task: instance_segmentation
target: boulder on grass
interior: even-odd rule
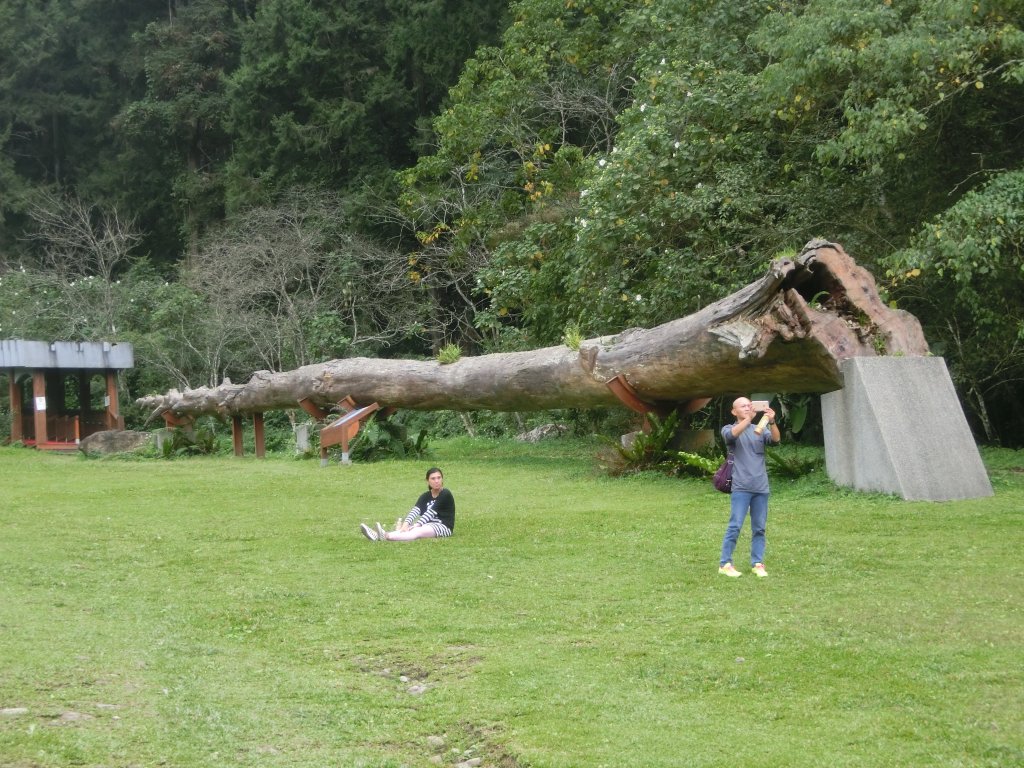
[[[127,430],[108,430],[94,433],[81,440],[79,448],[83,453],[104,455],[118,453],[136,452],[146,448],[152,443],[152,435],[148,432],[142,432]]]
[[[560,437],[568,433],[568,426],[561,424],[550,423],[541,425],[530,431],[517,435],[516,440],[529,443],[536,443],[542,440],[554,437]]]

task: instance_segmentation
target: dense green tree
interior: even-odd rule
[[[1020,393],[1024,385],[1024,186],[1024,169],[995,174],[991,181],[962,197],[956,204],[924,225],[907,246],[883,259],[901,305],[921,317],[934,352],[945,357],[963,400],[987,441],[1016,446],[1024,444],[1020,429],[1024,414]]]
[[[422,124],[438,107],[479,41],[494,40],[503,22],[504,0],[396,0],[342,4],[247,0],[55,0],[43,4],[18,0],[1,0],[0,13],[0,239],[8,261],[20,250],[28,197],[36,188],[60,186],[98,204],[113,204],[137,217],[145,235],[140,249],[167,263],[194,252],[203,230],[225,216],[225,169],[234,149],[232,196],[236,208],[274,199],[293,185],[320,184],[357,189],[370,177],[411,163],[427,134]],[[243,40],[246,52],[244,65],[237,69]]]
[[[119,164],[131,167],[130,184],[122,191],[126,199],[135,200],[137,214],[148,223],[150,248],[163,260],[177,260],[184,244],[187,254],[194,257],[203,228],[224,218],[223,170],[230,153],[230,137],[226,129],[227,110],[226,77],[237,65],[238,51],[237,26],[251,3],[243,0],[175,0],[169,4],[169,17],[153,21],[135,36],[136,54],[146,85],[145,95],[124,106],[114,123],[124,147]]]
[[[768,15],[752,39],[772,60],[760,78],[775,127],[791,134],[790,143],[812,135],[816,140],[807,147],[805,165],[837,196],[838,205],[818,206],[837,219],[834,225],[856,250],[878,253],[904,241],[919,223],[945,208],[972,187],[984,181],[988,170],[1017,167],[1024,156],[1017,125],[1024,95],[1024,37],[1021,30],[1023,5],[1016,0],[970,3],[948,0],[914,3],[858,3],[851,0],[819,0],[799,10]]]
[[[2,2],[0,6],[0,150],[0,248],[7,252],[13,247],[18,228],[12,220],[24,211],[26,194],[33,184],[25,176],[32,162],[31,137],[34,132],[43,128],[43,109],[28,87],[34,69],[47,58],[47,41],[56,36],[53,19],[36,3]]]
[[[559,3],[525,0],[501,50],[482,52],[467,68],[452,108],[435,122],[441,148],[405,176],[405,204],[423,240],[456,256],[478,243],[475,274],[493,305],[477,319],[490,324],[496,316],[517,317],[550,341],[564,322],[576,319],[595,332],[681,315],[750,279],[770,258],[820,234],[841,241],[868,263],[907,238],[917,224],[978,182],[978,156],[1001,167],[1018,165],[1022,146],[1015,134],[1019,110],[1020,17],[1015,3],[966,6],[952,1],[901,5],[834,0],[770,6],[753,2]],[[536,95],[562,86],[565,69],[548,63],[599,62],[605,71],[626,71],[634,84],[605,145],[555,133],[564,114]],[[556,161],[581,154],[585,169],[566,176]],[[541,35],[523,40],[519,30],[559,29],[556,47]],[[570,180],[563,194],[542,175],[550,169]],[[586,35],[587,21],[604,15],[598,34]],[[546,161],[530,155],[539,146]]]
[[[270,201],[290,185],[303,183],[332,184],[348,179],[364,164],[385,162],[389,135],[388,130],[410,106],[401,88],[383,72],[379,30],[384,8],[371,0],[342,5],[301,0],[267,0],[244,30],[241,65],[231,78],[231,118],[236,144],[232,161],[233,195],[240,203]]]
[[[643,49],[633,104],[621,113],[615,151],[597,159],[579,211],[577,241],[555,265],[563,268],[567,310],[593,318],[599,329],[662,320],[688,311],[749,279],[768,259],[818,235],[837,239],[866,264],[907,239],[916,225],[980,181],[979,160],[999,168],[1019,165],[1022,149],[1015,132],[1023,95],[1019,86],[1020,30],[990,5],[987,13],[959,3],[902,4],[900,13],[888,4],[824,0],[767,11],[756,3],[655,4],[632,12],[635,19],[681,33],[659,38]]]
[[[130,49],[132,33],[167,10],[164,0],[53,0],[44,4],[27,0],[4,0],[0,5],[0,136],[3,159],[0,163],[0,213],[5,227],[0,241],[6,250],[15,248],[28,221],[26,213],[30,193],[37,188],[59,186],[76,191],[80,197],[102,205],[114,200],[118,186],[117,149],[111,126],[112,119],[135,86],[121,68]]]
[[[1024,156],[1024,8],[1020,0],[800,0],[518,0],[505,17],[497,0],[356,0],[344,4],[302,0],[53,0],[44,4],[0,0],[0,271],[8,270],[0,297],[22,309],[35,305],[38,325],[86,336],[91,321],[68,325],[67,290],[55,299],[56,263],[29,225],[44,190],[62,186],[94,211],[93,224],[114,206],[139,225],[145,251],[168,263],[190,244],[189,281],[165,285],[132,257],[114,270],[133,275],[157,303],[115,326],[145,332],[146,358],[180,383],[344,353],[361,339],[372,354],[389,344],[457,341],[469,350],[557,343],[569,323],[589,335],[687,314],[758,275],[769,260],[819,236],[839,241],[861,262],[892,279],[891,296],[920,315],[937,350],[946,355],[975,421],[991,439],[1010,440],[993,411],[1021,420],[1013,391],[1020,381],[1019,238],[1015,228]],[[296,230],[291,200],[306,188],[335,190],[330,206]],[[395,311],[389,318],[364,290],[373,274],[386,275]],[[367,233],[392,237],[402,253],[367,240]],[[302,261],[309,226],[324,236]],[[180,321],[219,300],[201,324]],[[406,312],[410,300],[431,318]],[[258,281],[277,275],[274,291]]]
[[[465,56],[470,54],[478,41],[495,35],[503,2],[435,2],[360,0],[342,4],[299,0],[265,0],[243,31],[241,64],[230,80],[231,122],[235,143],[231,166],[230,202],[234,208],[271,200],[292,184],[310,184],[355,189],[365,180],[413,162],[417,120],[430,114],[437,106]]]
[[[397,138],[406,143],[400,167],[412,164],[421,150],[428,149],[430,136],[429,122],[446,100],[449,88],[457,82],[465,62],[471,58],[479,46],[496,42],[506,23],[508,0],[384,0],[389,17],[384,29],[383,52],[387,70],[409,94],[412,110],[405,118]]]
[[[394,214],[417,239],[418,247],[411,260],[410,278],[430,286],[437,303],[451,315],[450,335],[485,343],[500,342],[502,329],[514,333],[521,314],[535,308],[526,323],[550,317],[551,300],[561,292],[557,283],[541,288],[516,270],[536,272],[548,253],[545,239],[568,240],[578,192],[581,163],[586,155],[613,147],[616,114],[629,99],[633,52],[623,41],[616,20],[630,3],[613,1],[580,3],[542,0],[514,5],[514,19],[500,48],[483,48],[467,66],[452,93],[452,104],[434,123],[439,148],[401,176],[403,190]]]
[[[402,211],[419,238],[415,275],[423,279],[460,269],[468,313],[477,329],[499,330],[509,344],[555,342],[568,322],[594,334],[689,313],[752,278],[772,257],[792,252],[815,235],[839,240],[862,262],[880,271],[884,255],[907,243],[920,226],[998,171],[1021,167],[1022,4],[1013,0],[967,4],[945,0],[911,3],[816,0],[794,3],[653,0],[643,3],[522,1],[500,49],[483,50],[468,64],[448,110],[434,122],[440,146],[403,175]],[[566,111],[544,94],[566,92],[568,66],[589,63],[591,94],[601,73],[622,73],[630,86],[618,89],[606,142],[581,139],[577,131],[561,131]],[[985,327],[977,302],[963,302],[963,322]],[[927,325],[934,308],[918,303]],[[976,355],[964,368],[983,365]]]

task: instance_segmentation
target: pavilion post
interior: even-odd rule
[[[105,422],[107,429],[124,429],[124,419],[119,410],[119,401],[116,370],[106,370]]]
[[[37,446],[42,445],[48,442],[47,425],[46,376],[44,370],[33,370],[32,374],[33,390],[33,402],[35,441]]]
[[[13,369],[8,369],[8,381],[9,399],[11,411],[11,425],[10,440],[12,444],[22,441],[24,437],[23,420],[23,396],[21,387],[17,380],[17,372]]]

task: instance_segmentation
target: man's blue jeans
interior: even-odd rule
[[[731,515],[725,536],[723,540],[720,562],[720,567],[731,561],[738,537],[749,508],[751,525],[751,565],[764,562],[765,540],[769,494],[735,491],[731,492]]]

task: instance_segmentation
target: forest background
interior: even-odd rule
[[[348,0],[0,0],[0,338],[132,341],[137,365],[125,378],[130,398],[346,356],[427,357],[455,344],[466,354],[533,348],[683,317],[761,276],[771,259],[793,254],[814,236],[836,241],[876,276],[886,299],[920,317],[933,352],[945,358],[978,439],[1018,447],[1024,443],[1024,135],[1024,3],[1012,0],[776,0]],[[129,407],[129,425],[146,416]]]

